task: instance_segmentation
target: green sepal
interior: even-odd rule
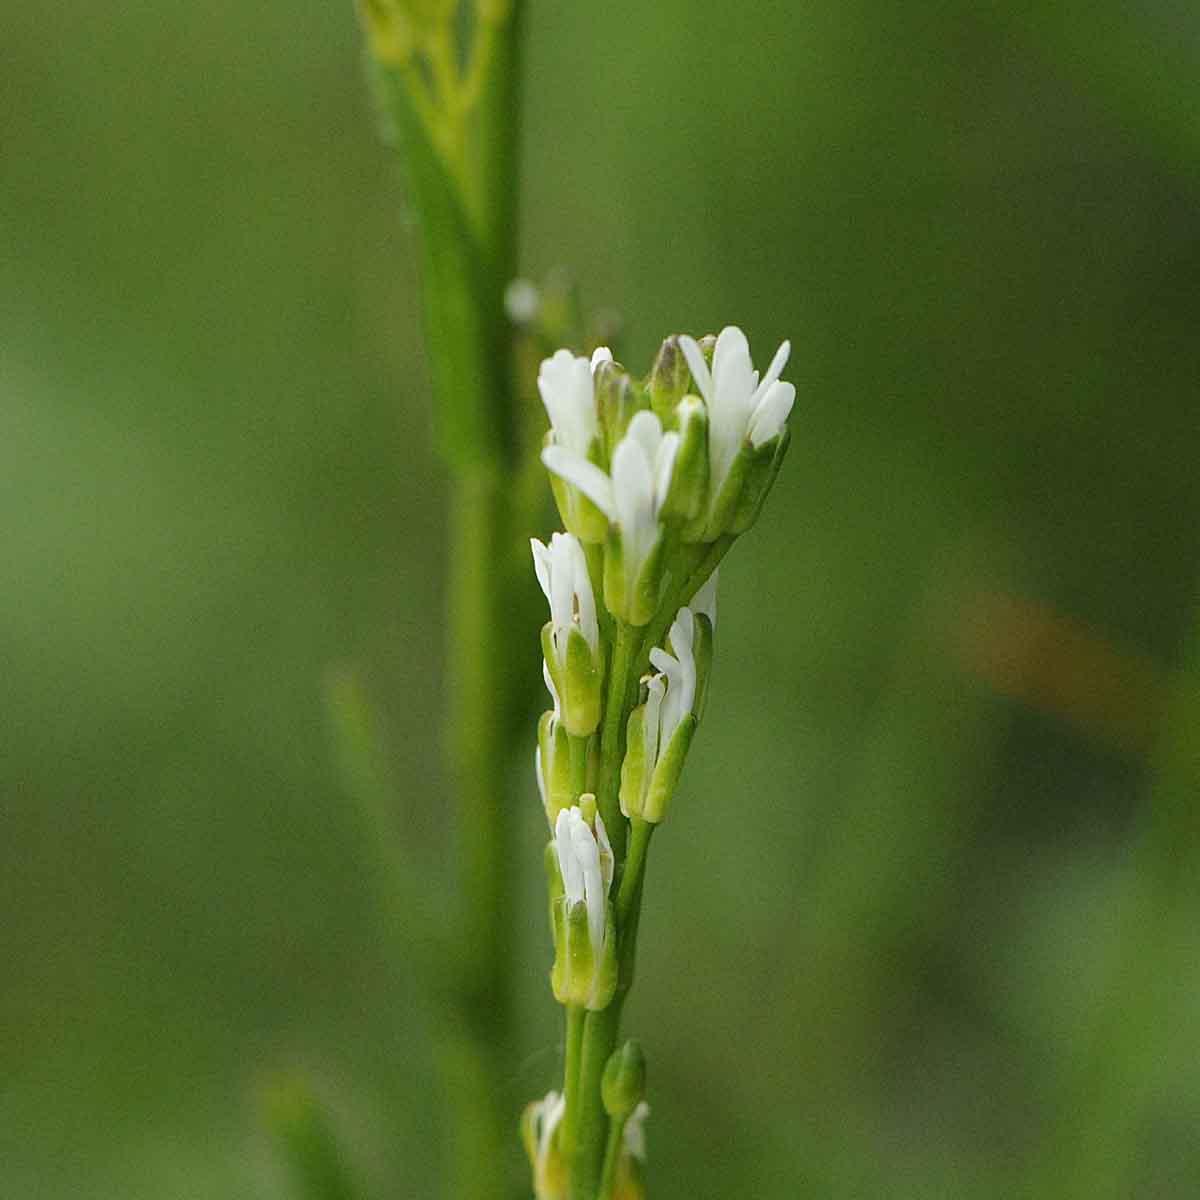
[[[697,724],[702,720],[706,704],[714,649],[714,632],[712,623],[706,613],[694,613],[694,627],[692,651],[697,677],[693,711]]]
[[[661,823],[676,789],[697,724],[696,717],[690,713],[682,718],[664,752],[660,754],[651,778],[642,816],[645,821],[655,824]]]
[[[734,458],[719,493],[713,497],[700,540],[711,542],[727,531],[736,513],[748,475],[754,463],[754,453],[748,441],[745,441]]]
[[[729,531],[736,534],[746,531],[756,520],[767,495],[777,476],[790,438],[790,429],[785,427],[783,432],[750,452],[750,463],[738,503],[728,526]]]
[[[603,587],[605,607],[614,618],[624,621],[628,621],[627,593],[624,566],[624,547],[622,534],[620,528],[614,524],[609,527],[605,549]]]
[[[630,1039],[612,1053],[605,1067],[601,1084],[602,1101],[606,1112],[616,1120],[623,1122],[630,1116],[644,1097],[646,1088],[646,1065],[645,1056],[640,1045],[636,1040]]]
[[[644,626],[656,615],[662,596],[662,586],[666,560],[666,540],[660,532],[654,546],[644,561],[640,572],[631,589],[627,619],[633,626]]]
[[[631,820],[642,815],[645,786],[646,761],[644,732],[645,716],[645,704],[633,708],[627,724],[626,751],[620,774],[619,805],[625,817]]]
[[[707,499],[709,466],[708,453],[708,418],[703,402],[693,395],[680,400],[676,410],[680,435],[680,442],[672,472],[671,485],[663,510],[663,519],[667,522],[691,522],[701,512]]]
[[[678,335],[670,335],[662,344],[657,354],[646,383],[651,408],[659,418],[664,430],[676,427],[677,405],[688,390],[691,378],[686,360],[679,346]]]
[[[564,725],[568,733],[576,737],[589,737],[599,726],[602,704],[603,660],[598,650],[594,653],[581,629],[573,627],[567,633],[566,665],[563,673],[563,689],[560,693]]]
[[[618,981],[617,940],[615,933],[615,913],[611,901],[606,905],[605,933],[599,961],[596,965],[590,995],[585,1006],[592,1011],[599,1011],[608,1007],[614,995]]]
[[[636,412],[647,407],[646,397],[621,366],[613,362],[604,362],[599,364],[594,374],[594,393],[606,461],[611,462],[612,455]]]
[[[545,788],[545,809],[547,818],[552,830],[561,810],[571,806],[574,801],[571,773],[569,736],[561,721],[556,720],[553,711],[546,711],[538,722],[538,743],[541,759],[543,781]]]
[[[547,888],[551,934],[557,955],[558,948],[561,943],[562,901],[564,894],[564,887],[554,841],[552,839],[546,846],[544,853],[544,866],[547,877]]]

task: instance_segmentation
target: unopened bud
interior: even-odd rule
[[[601,1091],[605,1111],[616,1120],[623,1122],[632,1114],[644,1097],[646,1085],[646,1064],[644,1054],[638,1042],[632,1039],[627,1041],[610,1056],[602,1078]]]
[[[606,460],[610,460],[613,452],[625,433],[630,421],[635,413],[646,406],[645,399],[640,389],[620,365],[610,360],[598,364],[594,373],[594,381],[596,404]]]
[[[691,377],[686,360],[680,348],[677,334],[664,339],[647,380],[647,387],[651,407],[666,428],[675,428],[676,408],[682,398],[691,389]]]

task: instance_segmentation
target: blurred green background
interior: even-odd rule
[[[1195,1196],[1200,1178],[1200,955],[1195,944],[1200,707],[1187,708],[1200,516],[1200,10],[1181,4],[768,3],[552,4],[533,0],[529,26],[523,265],[533,277],[568,263],[588,304],[625,314],[627,363],[643,370],[663,334],[741,323],[762,361],[788,335],[798,392],[792,453],[763,519],[724,568],[715,688],[680,799],[656,844],[629,1025],[651,1058],[652,1197]],[[0,777],[0,1196],[139,1200],[290,1195],[262,1116],[261,1089],[297,1075],[317,1093],[369,1197],[435,1195],[442,1123],[422,977],[367,818],[340,775],[323,697],[331,671],[354,670],[387,722],[396,829],[431,874],[444,873],[447,804],[439,746],[445,477],[432,455],[411,232],[395,164],[377,141],[349,4],[118,3],[45,6],[0,4],[0,645],[4,707]],[[515,1093],[540,1096],[558,1078],[560,1037],[540,892],[541,818],[531,777],[520,822],[522,1051],[512,1066]]]

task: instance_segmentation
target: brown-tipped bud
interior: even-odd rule
[[[662,423],[665,430],[676,426],[676,407],[684,395],[695,390],[687,363],[680,347],[677,335],[673,335],[664,340],[659,350],[647,380],[647,388],[651,407]]]

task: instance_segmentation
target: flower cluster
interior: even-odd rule
[[[742,331],[731,325],[714,338],[668,337],[646,378],[635,380],[602,347],[588,359],[561,349],[541,363],[537,383],[550,423],[541,454],[565,529],[531,545],[535,571],[550,612],[541,634],[543,675],[552,705],[540,720],[534,758],[536,779],[551,836],[546,852],[551,926],[555,950],[551,987],[569,1014],[565,1087],[527,1108],[523,1130],[539,1200],[596,1192],[633,1199],[642,1196],[644,1062],[633,1042],[617,1049],[615,1022],[584,1025],[588,1014],[602,1014],[630,985],[642,877],[650,835],[666,816],[704,709],[716,621],[717,566],[735,539],[755,522],[786,453],[795,388],[780,378],[790,351],[785,341],[760,379]]]

